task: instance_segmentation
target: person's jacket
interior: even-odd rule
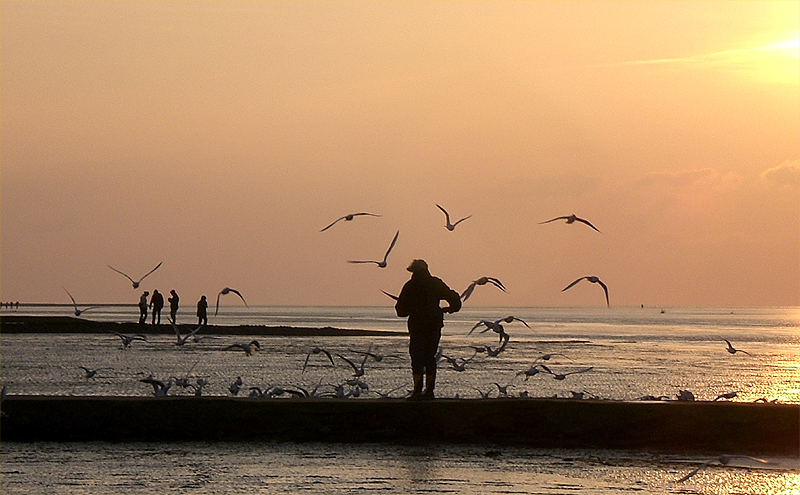
[[[461,302],[459,294],[447,286],[442,280],[427,273],[418,272],[412,274],[411,279],[404,284],[395,306],[397,315],[401,317],[408,316],[408,327],[410,332],[427,329],[441,329],[443,325],[443,310],[440,306],[440,300],[446,300],[450,306],[446,310],[451,313],[458,311],[461,307]]]

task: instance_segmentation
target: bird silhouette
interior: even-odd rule
[[[734,459],[744,459],[749,460],[763,464],[769,464],[766,460],[744,455],[734,455],[724,454],[717,457],[713,458],[706,461],[684,476],[676,481],[677,484],[687,480],[698,473],[703,468],[714,462],[718,462],[722,465],[727,465]]]
[[[102,370],[111,369],[109,368],[101,368],[93,369],[82,366],[79,366],[79,368],[83,369],[85,373],[85,377],[87,380],[96,376],[97,373]]]
[[[123,349],[128,348],[134,340],[138,340],[147,341],[146,335],[138,334],[132,335],[122,334],[118,332],[114,332],[116,336],[120,337],[121,341],[122,341]]]
[[[745,354],[750,355],[750,353],[746,351],[739,349],[734,348],[729,340],[725,339],[723,339],[727,344],[727,351],[731,354],[736,354],[737,352],[741,352]]]
[[[470,297],[476,286],[481,285],[485,285],[489,283],[499,288],[504,292],[506,292],[505,287],[499,279],[492,277],[483,276],[473,281],[461,295],[461,299],[465,301]]]
[[[384,256],[382,261],[372,261],[348,260],[349,263],[374,263],[380,268],[385,268],[387,265],[387,259],[390,253],[394,247],[397,241],[399,234],[399,229],[395,235],[389,247]]]
[[[559,220],[565,220],[567,224],[571,224],[577,221],[583,223],[587,225],[596,231],[601,232],[595,226],[588,221],[584,219],[580,218],[573,214],[566,216],[561,216],[539,223],[544,224]]]
[[[559,380],[563,380],[569,375],[582,373],[587,372],[593,369],[593,367],[589,367],[579,370],[570,372],[562,373],[556,373],[551,370],[545,365],[541,364],[543,365],[539,365],[544,371],[552,375],[554,379]]]
[[[381,290],[385,295],[396,301],[400,298],[399,297],[383,290]]]
[[[450,217],[448,212],[440,205],[436,204],[436,205],[445,215],[446,219],[446,223],[445,227],[450,231],[453,231],[458,224],[471,217],[472,215],[467,216],[462,218],[454,223],[451,223]]]
[[[360,377],[364,375],[365,371],[364,369],[366,361],[369,356],[365,354],[363,359],[358,367],[354,362],[338,353],[336,355],[343,360],[354,369],[354,377]]]
[[[579,278],[571,283],[561,291],[565,291],[584,279],[590,282],[599,284],[603,288],[607,302],[607,306],[610,306],[609,298],[608,293],[608,289],[605,283],[602,282],[598,277],[594,276],[585,276]]]
[[[223,295],[226,295],[232,292],[238,295],[242,300],[247,307],[247,304],[243,296],[238,290],[227,287],[225,287],[218,293],[216,302],[215,317],[218,313],[220,297]]]
[[[252,340],[251,342],[246,344],[244,343],[235,343],[228,346],[223,349],[224,351],[231,350],[240,349],[244,351],[246,356],[251,356],[254,348],[260,351],[260,343],[256,340]]]
[[[125,273],[109,265],[106,265],[114,271],[121,274],[130,280],[134,289],[137,289],[144,278],[145,278],[151,274],[155,271],[161,266],[163,262],[160,262],[157,266],[140,278],[139,280],[135,280]]]
[[[330,352],[322,348],[318,347],[313,347],[308,353],[303,366],[302,372],[304,373],[306,368],[308,364],[309,359],[312,354],[318,354],[322,353],[325,354],[333,366],[335,366],[333,359]]]
[[[95,306],[87,307],[83,309],[79,309],[77,304],[74,298],[73,297],[66,288],[62,287],[68,295],[72,301],[74,308],[74,312],[75,316],[79,316],[84,312],[97,307]]]
[[[371,216],[380,217],[381,215],[371,213],[364,212],[354,213],[348,214],[339,218],[319,231],[322,232],[327,230],[337,223],[342,220],[348,221],[352,221],[356,216]]]

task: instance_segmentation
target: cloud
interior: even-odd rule
[[[787,160],[776,166],[766,170],[761,173],[761,178],[764,183],[771,186],[781,188],[797,188],[800,184],[800,160]]]

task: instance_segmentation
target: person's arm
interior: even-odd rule
[[[409,300],[409,296],[407,286],[407,284],[403,286],[403,287],[397,299],[395,306],[396,313],[398,317],[406,317],[410,315]]]
[[[441,290],[440,296],[440,300],[442,299],[447,300],[448,306],[441,310],[448,313],[454,313],[460,310],[462,306],[460,295],[456,291],[449,288],[443,281],[439,280],[441,284],[440,288]]]

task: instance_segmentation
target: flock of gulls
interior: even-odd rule
[[[227,389],[231,396],[237,396],[245,390],[248,397],[259,398],[293,397],[304,398],[325,397],[344,398],[374,395],[381,398],[389,398],[405,386],[400,386],[384,392],[371,389],[365,379],[369,362],[377,363],[387,359],[403,359],[398,355],[382,355],[370,347],[365,350],[348,349],[355,357],[348,357],[339,352],[317,347],[310,348],[302,361],[301,374],[305,374],[312,360],[323,359],[322,363],[336,369],[338,362],[352,370],[352,376],[339,383],[323,383],[322,378],[312,387],[293,385],[245,386],[241,376],[232,381]],[[497,357],[506,350],[510,339],[504,325],[518,322],[530,329],[530,325],[522,319],[511,315],[498,319],[480,319],[470,330],[468,334],[492,332],[498,336],[498,346],[469,346],[473,352],[469,358],[449,356],[440,348],[436,356],[437,363],[447,363],[450,370],[464,373],[478,355],[485,355],[489,358]],[[191,376],[198,360],[183,377],[172,376],[165,380],[150,375],[137,381],[151,387],[154,397],[165,397],[178,388],[189,390],[194,396],[202,396],[203,388],[210,382],[204,377]],[[515,378],[522,377],[523,382],[537,375],[549,376],[562,382],[570,376],[593,371],[591,366],[565,371],[555,370],[549,360],[557,356],[572,361],[569,357],[560,352],[539,355],[529,367],[516,373]],[[202,334],[205,325],[185,330],[169,318],[176,337],[174,345],[200,344],[206,340],[215,340],[223,337]],[[727,465],[734,459],[743,459],[765,465],[765,460],[739,455],[723,455],[708,460],[675,482],[685,482],[706,466],[714,464]],[[466,302],[478,286],[492,286],[501,291],[507,291],[504,285],[497,277],[481,276],[472,281],[459,296]],[[237,351],[247,358],[262,350],[257,339],[249,342],[235,342],[217,348],[223,351]],[[489,390],[476,389],[480,397],[488,399],[496,389],[496,397],[512,397],[509,388],[516,386],[512,383],[502,384],[494,382]],[[388,258],[399,238],[398,230],[381,260],[346,260],[354,264],[374,264],[381,268],[388,267]],[[598,284],[603,290],[607,306],[610,306],[608,286],[596,276],[581,276],[562,289],[566,291],[582,281]],[[131,348],[136,341],[149,342],[145,334],[125,334],[117,332],[113,334],[120,339],[123,350]],[[554,217],[539,224],[546,224],[563,220],[566,224],[581,223],[599,233],[599,229],[587,220],[573,215]],[[319,231],[327,231],[342,221],[348,222],[360,217],[381,217],[376,213],[360,212],[341,216]],[[163,263],[159,263],[137,280],[111,265],[107,267],[128,279],[134,289],[138,288],[144,279],[156,271]],[[450,232],[473,215],[468,215],[453,222],[447,210],[440,205],[435,205],[445,216],[445,228]],[[219,310],[220,297],[232,293],[237,295],[246,306],[245,297],[236,289],[225,287],[217,294],[215,316]],[[85,380],[92,380],[101,372],[110,368],[94,368],[79,366]],[[599,399],[585,390],[581,392],[571,391],[571,399]],[[73,304],[75,317],[95,307],[80,308],[72,295],[64,288]],[[695,400],[694,394],[687,390],[679,390],[676,400]],[[749,355],[747,351],[735,348],[728,339],[721,339],[727,344],[726,351],[731,354],[741,353]],[[738,390],[718,395],[714,400],[730,400],[737,396]],[[670,397],[643,396],[639,400],[664,400]],[[518,393],[518,398],[530,397],[526,390]],[[397,297],[383,290],[382,292],[393,299]],[[6,394],[5,385],[2,390],[2,400]],[[765,398],[755,402],[768,402]],[[405,390],[406,397],[411,391]]]

